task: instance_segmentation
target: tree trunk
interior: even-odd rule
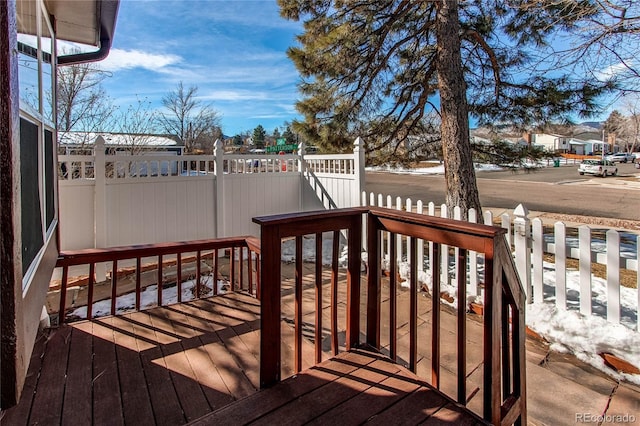
[[[445,172],[446,202],[451,216],[454,207],[459,205],[466,220],[468,209],[476,208],[481,218],[481,209],[473,164],[469,133],[468,105],[466,99],[466,86],[463,74],[459,31],[458,0],[445,0],[438,3],[438,9],[436,26],[437,44],[437,68],[441,110],[441,132]]]

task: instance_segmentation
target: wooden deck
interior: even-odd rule
[[[360,350],[354,350],[337,356],[285,380],[273,387],[257,393],[191,423],[198,426],[225,424],[279,425],[324,424],[357,425],[363,424],[378,425],[439,425],[444,424],[467,425],[481,425],[485,423],[436,390],[405,368],[376,353]]]
[[[97,424],[178,425],[187,423],[256,391],[258,387],[259,315],[259,301],[240,292],[118,316],[74,323],[52,330],[38,339],[32,358],[26,385],[19,405],[3,413],[2,424],[13,425]]]
[[[53,330],[38,339],[32,358],[27,382],[19,405],[3,413],[2,424],[13,425],[93,424],[178,425],[196,421],[200,424],[240,424],[251,422],[266,423],[276,416],[279,422],[296,424],[312,421],[324,423],[336,416],[347,424],[365,422],[383,424],[388,416],[406,424],[435,423],[475,424],[480,421],[434,390],[411,372],[381,356],[360,351],[342,354],[258,394],[259,380],[259,301],[243,293],[230,294],[123,315],[73,323]],[[293,342],[293,329],[286,319],[282,323],[283,341]],[[288,377],[294,372],[290,355],[283,360],[282,377]],[[312,365],[313,347],[306,340],[304,368]],[[429,298],[420,298],[420,312],[429,311],[431,303]],[[285,346],[282,352],[291,354],[292,348]],[[293,295],[287,295],[283,298],[286,303]],[[238,399],[240,405],[228,406]]]

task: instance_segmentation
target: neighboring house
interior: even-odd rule
[[[568,152],[570,147],[569,143],[570,137],[558,134],[536,133],[531,133],[530,136],[529,143],[533,146],[541,147],[548,151],[555,152]]]
[[[58,141],[59,147],[59,154],[71,155],[76,154],[80,154],[93,151],[93,144],[98,136],[102,136],[105,141],[105,147],[110,152],[130,152],[135,151],[135,153],[173,153],[179,155],[183,155],[184,151],[184,146],[181,142],[178,136],[169,135],[147,134],[130,134],[103,132],[66,132],[59,135]]]
[[[2,84],[0,92],[0,155],[2,162],[0,173],[0,242],[2,249],[0,260],[0,324],[1,340],[0,363],[0,410],[16,404],[22,391],[49,283],[58,255],[58,211],[56,142],[57,138],[53,115],[54,107],[52,94],[56,85],[55,67],[105,59],[109,51],[114,32],[119,0],[90,0],[78,1],[56,0],[0,0],[0,73]],[[58,56],[55,50],[56,40],[65,40],[95,47],[89,52]]]
[[[608,145],[599,140],[590,139],[586,140],[571,138],[569,141],[570,148],[569,152],[574,154],[581,155],[595,155],[602,154],[603,145]]]

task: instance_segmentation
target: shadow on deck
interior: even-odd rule
[[[251,296],[241,293],[231,293],[226,295],[121,315],[67,324],[41,335],[34,350],[26,385],[19,405],[6,411],[2,424],[144,424],[175,425],[184,424],[255,392],[258,387],[259,361],[259,302]]]
[[[309,329],[305,336],[303,366],[308,369],[293,377],[293,347],[283,343],[282,377],[290,377],[274,387],[258,393],[259,379],[260,302],[246,293],[237,292],[143,311],[66,324],[41,334],[34,349],[26,386],[19,405],[5,412],[3,423],[12,425],[43,424],[135,424],[178,425],[193,421],[197,424],[243,424],[254,422],[265,424],[276,418],[289,424],[300,424],[310,421],[360,423],[368,420],[374,424],[389,424],[384,418],[413,425],[425,421],[473,424],[481,422],[407,369],[376,353],[362,350],[342,353],[330,359],[330,341],[323,339],[323,363],[313,367],[313,323],[307,323]],[[283,318],[281,330],[285,342],[293,342],[291,281],[283,283]],[[430,364],[429,348],[425,347],[417,367],[424,372]],[[419,304],[421,316],[431,311],[431,298],[421,296]],[[456,384],[452,372],[443,371],[444,386]],[[481,325],[476,322],[477,332],[468,334],[474,341],[481,333]],[[388,284],[383,289],[383,299],[388,299]],[[306,290],[312,291],[311,279],[306,280]],[[408,291],[400,292],[400,303]],[[339,345],[343,351],[344,332]],[[469,367],[475,372],[477,364]],[[238,405],[228,405],[239,400]]]

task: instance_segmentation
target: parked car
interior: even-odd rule
[[[578,171],[580,175],[589,174],[603,177],[610,176],[616,176],[618,171],[617,167],[613,162],[606,160],[584,160],[579,166]]]
[[[631,153],[628,153],[621,152],[613,154],[605,156],[605,160],[607,160],[613,162],[618,162],[625,163],[630,162],[634,163],[636,159],[635,155]]]

